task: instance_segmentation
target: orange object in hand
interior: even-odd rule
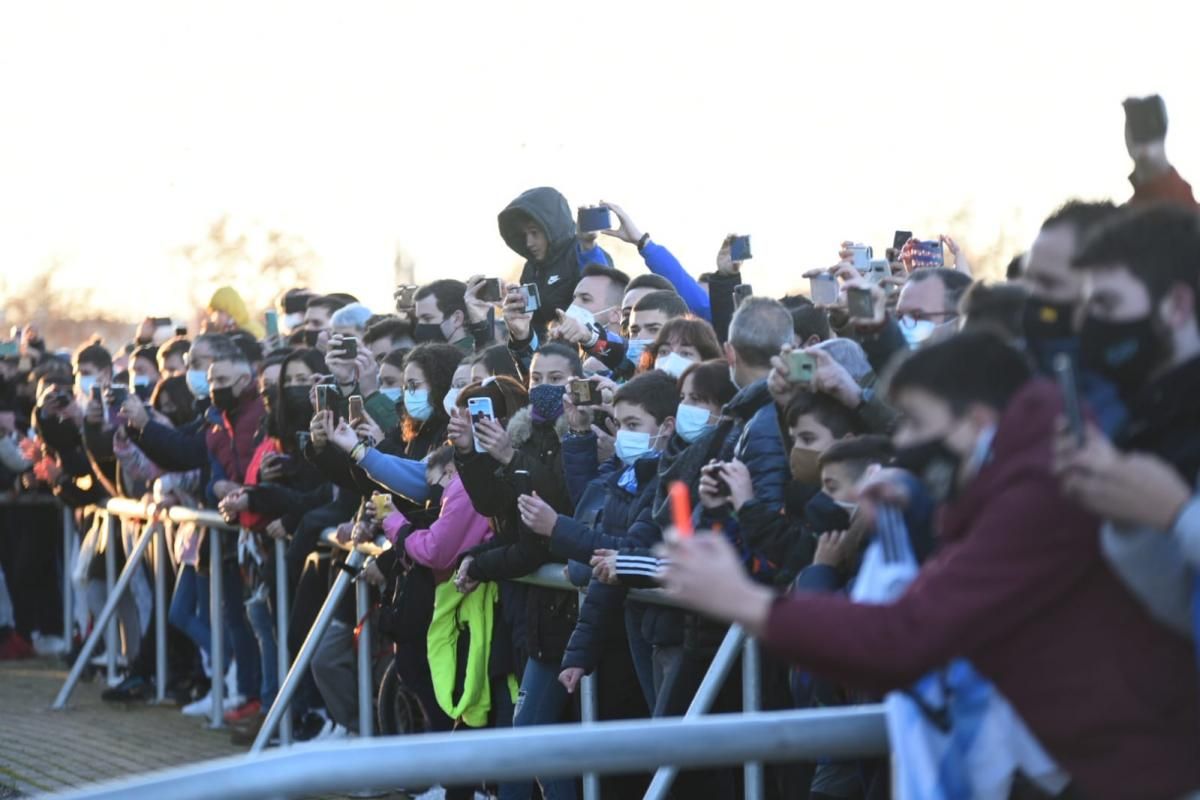
[[[675,481],[670,487],[669,491],[673,525],[681,538],[691,537],[694,531],[692,523],[692,511],[689,489],[682,481]]]

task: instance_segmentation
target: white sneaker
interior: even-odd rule
[[[203,717],[207,717],[211,715],[212,711],[212,695],[211,691],[200,699],[183,707],[181,713],[188,716]],[[227,711],[237,707],[245,702],[244,698],[235,695],[233,696],[227,696],[223,699],[222,710]]]
[[[327,720],[321,731],[308,742],[313,742],[343,739],[347,738],[349,734],[347,728],[331,720]]]
[[[62,637],[51,635],[46,636],[35,630],[32,634],[32,644],[36,653],[41,657],[60,655],[67,652],[69,649],[66,642]]]

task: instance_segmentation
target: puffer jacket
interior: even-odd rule
[[[508,581],[527,575],[553,559],[546,539],[531,532],[520,522],[513,479],[517,471],[528,470],[535,492],[560,513],[570,514],[573,508],[563,477],[560,437],[566,429],[565,419],[561,418],[554,424],[533,422],[530,409],[526,408],[513,415],[507,428],[515,453],[509,465],[501,465],[488,454],[456,453],[456,464],[465,489],[476,511],[492,519],[494,538],[468,552],[473,559],[467,573],[472,579],[480,581]],[[539,661],[556,664],[561,658],[577,616],[578,594],[539,587],[522,587],[515,591],[502,588],[502,605],[517,638],[523,627],[525,641],[513,643]]]

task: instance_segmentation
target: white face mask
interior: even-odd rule
[[[282,321],[284,330],[290,333],[301,327],[304,323],[304,313],[294,313],[285,315]]]
[[[462,389],[451,387],[448,391],[444,398],[443,403],[444,410],[446,411],[447,415],[452,415],[455,408],[457,399]]]
[[[655,453],[654,442],[659,439],[659,435],[652,436],[645,432],[636,432],[623,429],[617,433],[615,441],[615,453],[626,466],[632,466],[638,461]]]
[[[564,316],[573,320],[590,329],[596,327],[595,315],[590,311],[578,305],[573,304],[564,311]]]
[[[666,373],[677,379],[681,377],[686,370],[697,362],[673,352],[665,356],[657,358],[655,362],[654,368],[658,370]]]
[[[706,408],[684,404],[679,404],[676,414],[676,431],[684,441],[690,444],[697,440],[702,435],[713,428],[709,423],[711,412]]]
[[[85,400],[90,400],[91,395],[93,388],[96,384],[97,380],[97,376],[93,375],[81,375],[78,379],[78,388],[80,393]]]

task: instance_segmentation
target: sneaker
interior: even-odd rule
[[[225,722],[230,724],[240,722],[261,712],[261,702],[257,699],[251,699],[225,712],[224,717]]]
[[[315,742],[320,741],[328,741],[344,739],[348,738],[349,732],[347,728],[331,720],[327,720],[320,733],[319,733],[309,741]]]
[[[211,715],[212,709],[212,697],[211,691],[202,698],[180,709],[184,715],[199,717],[207,717]],[[228,711],[238,707],[245,702],[244,698],[236,696],[225,696],[223,703],[223,711]]]
[[[51,635],[43,635],[38,631],[34,631],[32,635],[32,640],[33,648],[38,656],[45,657],[60,655],[66,653],[69,649],[67,643],[62,637]]]
[[[266,718],[265,714],[261,712],[244,719],[234,724],[231,729],[231,743],[235,746],[251,746],[256,739]],[[275,734],[267,744],[278,744],[278,738]]]
[[[312,740],[321,733],[327,722],[327,717],[318,710],[309,710],[293,724],[293,739],[297,742],[304,742]]]
[[[152,683],[140,676],[133,675],[128,677],[118,685],[103,692],[101,696],[102,700],[108,702],[141,702],[149,699],[152,692]]]
[[[0,643],[0,661],[7,660],[16,660],[32,658],[36,655],[33,647],[16,630],[10,630]]]

